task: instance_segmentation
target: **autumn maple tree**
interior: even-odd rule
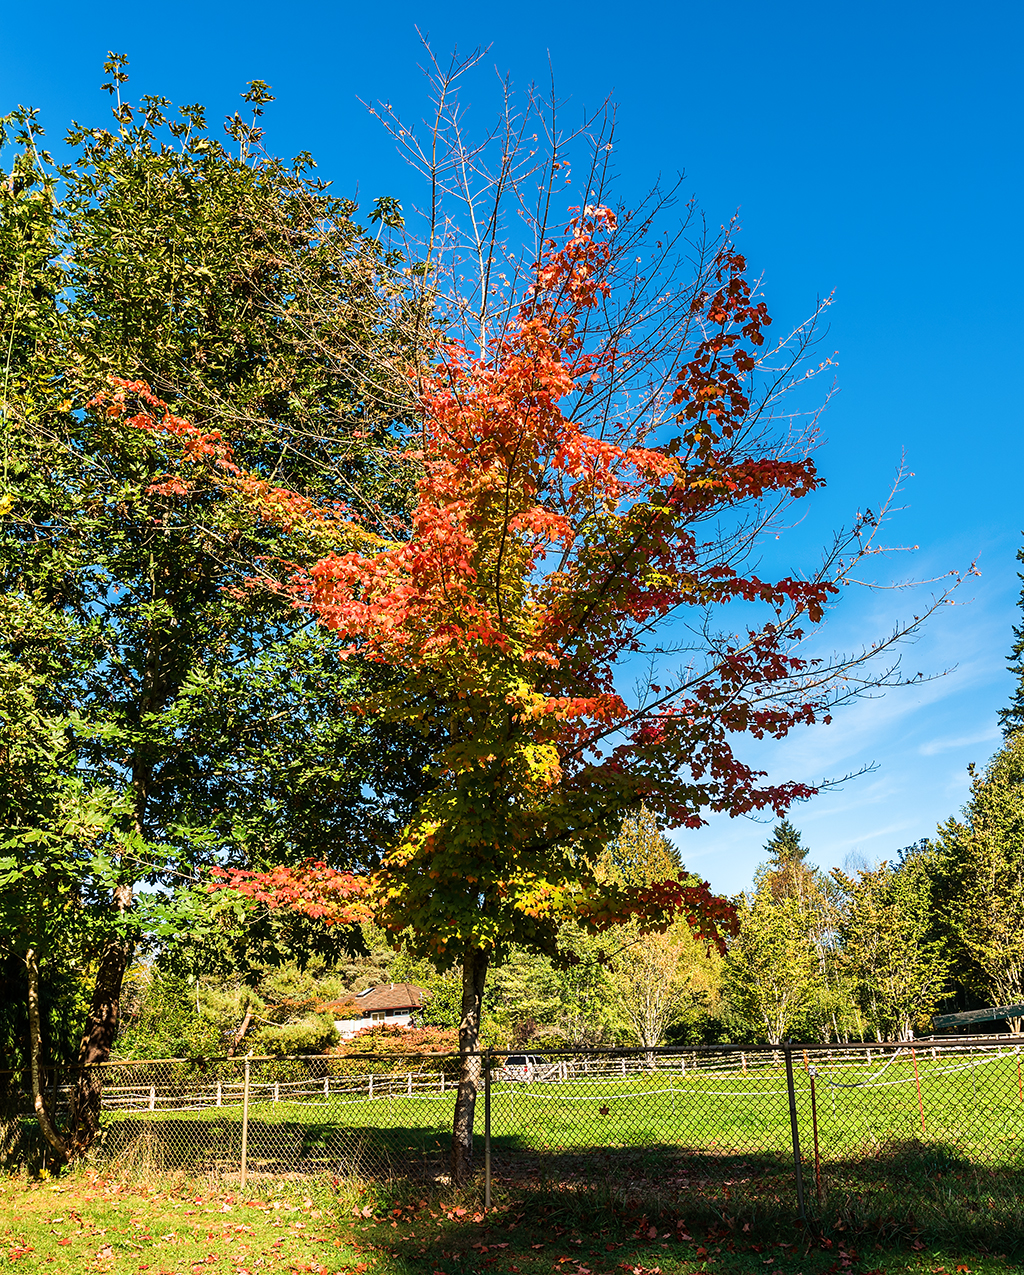
[[[514,317],[476,354],[459,341],[445,342],[419,382],[420,432],[410,455],[421,474],[408,533],[389,541],[338,518],[338,546],[310,567],[282,573],[272,583],[336,634],[347,657],[403,673],[350,707],[353,712],[411,726],[434,742],[422,795],[400,837],[385,847],[364,897],[379,923],[438,966],[462,969],[461,1076],[455,1114],[452,1172],[460,1180],[471,1170],[481,997],[492,953],[510,941],[557,956],[557,928],[570,916],[594,931],[638,916],[654,927],[682,912],[697,936],[719,943],[733,912],[705,886],[674,879],[631,888],[607,879],[598,868],[600,853],[626,814],[643,804],[671,826],[697,827],[708,811],[738,815],[767,808],[778,815],[814,790],[806,782],[771,783],[735,755],[732,736],[782,737],[795,725],[827,720],[838,673],[799,652],[806,630],[821,620],[845,564],[834,557],[813,577],[768,580],[742,568],[743,554],[721,535],[720,520],[764,502],[799,499],[820,485],[814,461],[752,431],[750,386],[770,316],[752,295],[742,256],[727,242],[689,302],[695,341],[677,370],[667,425],[624,418],[590,431],[585,413],[564,411],[629,354],[619,342],[587,343],[587,315],[607,302],[616,217],[607,207],[590,206],[575,217],[561,242],[549,240]],[[139,394],[144,408],[131,418],[142,429],[179,438],[188,458],[248,495],[261,516],[290,522],[331,517],[240,471],[225,440],[168,414],[139,385],[120,386],[111,410],[122,411]],[[704,649],[677,672],[664,671],[627,692],[640,653],[691,612],[704,636]],[[233,878],[233,886],[303,908],[314,906],[299,874],[286,880]],[[706,618],[728,603],[758,604],[764,613],[738,634],[713,633]],[[344,916],[358,890],[346,876],[334,901]]]

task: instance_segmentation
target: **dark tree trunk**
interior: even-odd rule
[[[42,1035],[39,996],[40,981],[37,951],[30,947],[25,956],[28,986],[28,1008],[31,1086],[34,1111],[43,1135],[61,1162],[65,1163],[69,1158],[67,1147],[53,1125],[50,1112],[46,1109],[42,1071]]]
[[[462,1013],[459,1030],[460,1074],[454,1115],[451,1165],[453,1182],[461,1184],[471,1179],[473,1165],[473,1126],[476,1100],[482,1068],[479,1052],[481,1005],[489,959],[488,953],[469,945],[464,955],[463,972]]]
[[[96,975],[90,1007],[78,1053],[78,1072],[71,1098],[70,1127],[71,1147],[77,1155],[90,1148],[98,1135],[103,1083],[100,1065],[108,1061],[118,1031],[123,980],[134,953],[134,941],[122,930],[110,939],[102,953]],[[145,821],[152,764],[138,753],[133,760],[132,771],[135,832],[145,840]],[[151,634],[147,664],[147,688],[142,695],[140,709],[143,714],[158,710],[166,701],[166,694],[161,701],[152,691],[157,657]],[[132,906],[134,890],[129,882],[114,887],[110,910],[123,920]]]
[[[72,1144],[76,1152],[81,1153],[91,1146],[98,1132],[102,1090],[102,1078],[97,1066],[108,1060],[117,1034],[121,994],[124,976],[133,957],[134,945],[128,938],[120,936],[112,939],[102,953],[96,975],[91,1004],[78,1054],[78,1073],[72,1096],[70,1126]],[[133,895],[130,885],[121,885],[114,890],[114,905],[121,914],[131,907]]]

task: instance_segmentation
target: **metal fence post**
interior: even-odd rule
[[[250,1071],[252,1051],[245,1058],[244,1075],[243,1114],[241,1144],[240,1184],[241,1189],[245,1190],[247,1175],[247,1158],[248,1124],[250,1085]]]
[[[798,1217],[802,1220],[806,1220],[801,1159],[792,1060],[792,1041],[786,1041],[783,1045],[787,1082],[795,1172],[796,1191],[798,1207]]]
[[[810,1080],[810,1087],[815,1167],[816,1198],[819,1205],[822,1201],[822,1190],[817,1116],[816,1109],[816,1093],[815,1078],[817,1073],[815,1067],[808,1065],[808,1072]]]
[[[484,1157],[485,1179],[485,1208],[489,1208],[491,1204],[491,1061],[492,1049],[488,1047],[484,1060]]]

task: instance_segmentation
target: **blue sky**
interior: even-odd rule
[[[287,155],[310,149],[339,192],[414,198],[414,180],[358,99],[386,99],[413,116],[425,106],[417,25],[440,54],[490,44],[489,61],[520,85],[548,75],[548,57],[571,113],[613,96],[618,104],[620,194],[641,193],[657,175],[682,171],[713,225],[741,216],[741,241],[778,323],[802,319],[819,295],[835,292],[827,346],[838,350],[840,391],[823,421],[827,444],[817,457],[829,485],[785,547],[794,569],[814,567],[815,547],[859,508],[882,500],[904,450],[912,472],[890,538],[921,547],[910,562],[894,561],[891,574],[931,577],[978,562],[981,571],[904,655],[914,672],[956,667],[945,677],[848,708],[832,724],[744,752],[778,777],[816,779],[877,763],[874,771],[793,811],[814,859],[824,866],[889,857],[957,810],[967,793],[966,763],[985,761],[999,742],[994,717],[1013,687],[1004,665],[1019,590],[1014,558],[1024,524],[1021,386],[1021,49],[1024,8],[1013,3],[777,3],[590,5],[349,4],[310,0],[294,8],[260,3],[60,4],[7,5],[0,42],[0,111],[18,102],[38,106],[54,140],[71,118],[105,124],[106,98],[97,91],[108,48],[130,57],[133,90],[206,103],[212,119],[236,109],[246,80],[265,78],[279,97],[266,116],[269,147]],[[747,886],[770,827],[725,818],[679,840],[687,863],[724,891]],[[839,648],[878,636],[921,605],[921,598],[889,591],[851,595],[830,620],[828,638]]]

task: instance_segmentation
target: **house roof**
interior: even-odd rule
[[[349,1013],[356,1012],[362,1015],[367,1015],[374,1011],[393,1009],[419,1009],[428,995],[424,989],[407,982],[380,985],[365,992],[351,995],[323,1006],[326,1011],[345,1011]]]

